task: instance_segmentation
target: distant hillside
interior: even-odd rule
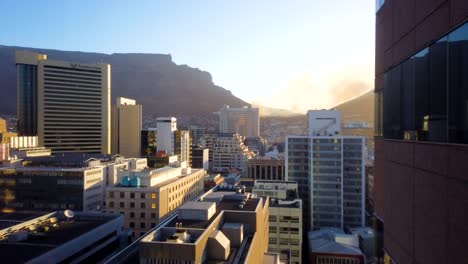
[[[133,53],[123,54],[109,54],[53,50],[4,46],[0,46],[0,90],[2,94],[0,98],[0,113],[16,114],[16,83],[15,50],[29,50],[47,54],[49,59],[70,61],[81,63],[110,63],[112,70],[112,103],[115,97],[120,96],[136,99],[138,103],[143,104],[143,110],[146,114],[163,115],[205,114],[217,111],[225,104],[235,107],[241,107],[249,104],[236,97],[228,90],[214,84],[210,73],[184,65],[175,65],[170,55],[156,54],[137,54]]]
[[[374,124],[374,91],[370,91],[356,98],[343,103],[333,108],[340,111],[342,116],[342,122],[362,121],[367,122],[372,125]]]

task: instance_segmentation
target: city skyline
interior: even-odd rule
[[[136,6],[123,1],[101,2],[60,3],[47,1],[38,3],[32,1],[14,2],[7,1],[0,4],[1,9],[6,11],[2,19],[14,21],[13,26],[4,29],[0,45],[10,45],[27,47],[109,53],[152,53],[171,54],[176,64],[185,64],[210,72],[215,83],[231,91],[238,97],[251,103],[305,113],[309,109],[328,108],[358,96],[373,88],[374,1],[336,1],[324,3],[317,1],[298,1],[292,4],[258,1],[254,3],[243,3],[173,2],[169,3],[142,1]],[[48,13],[47,17],[32,21],[37,13]],[[348,17],[348,23],[341,23],[335,17]],[[346,49],[340,48],[344,39],[350,40]],[[81,26],[75,26],[78,20]]]

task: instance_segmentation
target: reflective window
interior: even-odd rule
[[[467,23],[448,35],[449,65],[449,88],[448,95],[450,104],[448,109],[449,115],[449,125],[448,129],[449,137],[449,142],[458,143],[468,143],[468,23]]]
[[[378,12],[384,4],[385,2],[385,0],[376,0],[376,12]]]
[[[468,23],[453,32],[437,41],[405,61],[386,72],[384,76],[384,90],[376,92],[376,135],[380,135],[382,129],[380,129],[383,123],[383,134],[384,138],[424,141],[458,143],[468,143]]]

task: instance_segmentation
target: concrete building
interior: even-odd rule
[[[310,259],[312,264],[336,263],[357,264],[365,264],[366,258],[359,246],[359,237],[355,234],[346,234],[339,229],[329,228],[319,230],[308,233]]]
[[[48,60],[46,55],[33,52],[16,51],[18,102],[18,133],[23,136],[39,136],[39,145],[52,149],[52,153],[64,153],[77,152],[110,154],[111,150],[111,133],[110,104],[111,89],[110,76],[111,72],[109,64],[84,64],[61,61]]]
[[[468,218],[468,162],[468,92],[468,57],[468,1],[454,0],[428,1],[408,1],[387,0],[378,2],[376,16],[375,83],[376,109],[376,123],[374,185],[375,213],[377,217],[377,226],[384,227],[383,240],[386,260],[396,263],[465,263],[467,259],[467,246],[468,226],[466,222]]]
[[[191,159],[191,144],[190,131],[186,130],[178,130],[174,132],[174,153],[171,154],[177,155],[179,161],[183,162],[187,162],[188,165],[189,164]]]
[[[126,234],[123,230],[123,216],[117,214],[73,212],[69,211],[55,211],[55,212],[39,215],[24,213],[0,213],[2,222],[10,221],[15,223],[0,230],[0,254],[4,263],[97,263],[105,258],[112,252],[120,249],[127,244]],[[17,219],[28,219],[19,221]]]
[[[266,157],[255,157],[248,160],[248,178],[260,180],[274,180],[285,181],[285,160],[281,159]]]
[[[10,158],[10,144],[0,143],[0,162],[3,161],[9,160]]]
[[[340,134],[341,122],[341,116],[339,111],[335,110],[309,110],[307,113],[307,122],[308,131],[309,135],[314,136],[334,136]]]
[[[226,133],[219,133],[217,134],[205,134],[205,136],[200,139],[201,146],[209,149],[209,164],[211,172],[228,173],[231,168],[236,168],[242,171],[247,176],[248,160],[256,155],[243,144],[243,137],[238,134]]]
[[[269,252],[273,252],[282,253],[289,257],[289,263],[294,264],[298,264],[302,263],[302,241],[303,237],[302,206],[302,200],[298,198],[298,184],[295,182],[279,181],[256,180],[252,192],[260,196],[270,196],[269,235]]]
[[[193,125],[183,125],[179,127],[181,128],[179,129],[191,131],[190,132],[190,136],[192,144],[193,145],[197,145],[199,144],[199,140],[205,133],[205,128]]]
[[[175,135],[174,133],[177,129],[177,121],[175,117],[159,117],[161,118],[157,118],[157,145],[158,151],[166,151],[168,155],[169,153],[171,156],[174,152],[174,139]]]
[[[299,194],[304,203],[304,222],[310,223],[310,230],[326,227],[335,227],[339,228],[364,226],[365,222],[365,148],[364,137],[356,136],[345,136],[339,135],[339,124],[334,124],[340,119],[335,110],[328,113],[321,111],[309,111],[309,128],[310,134],[305,136],[287,136],[286,141],[286,180],[299,182]],[[315,136],[325,132],[326,136]],[[323,119],[317,114],[325,114]]]
[[[157,128],[150,128],[146,129],[141,130],[141,157],[145,157],[156,156],[157,154]]]
[[[260,137],[260,122],[259,109],[250,107],[236,108],[230,108],[227,104],[219,111],[220,121],[220,133],[237,133],[244,137]]]
[[[97,211],[102,210],[103,200],[103,194],[105,185],[104,166],[91,166],[89,167],[72,168],[66,167],[47,167],[43,166],[39,167],[35,166],[10,168],[0,168],[0,208],[4,209],[21,210],[42,210],[40,211],[70,209],[80,211]]]
[[[8,128],[6,120],[2,118],[0,118],[0,143],[1,143],[5,144],[10,143],[11,137],[15,137],[19,135],[18,134],[14,132],[8,132]]]
[[[253,196],[249,193],[243,193],[240,187],[238,191],[218,189],[205,194],[199,201],[186,203],[178,209],[177,216],[165,225],[150,233],[141,240],[139,246],[139,259],[141,264],[154,263],[262,263],[268,246],[268,223],[269,201],[267,197]]]
[[[208,148],[204,148],[197,146],[192,145],[191,148],[191,167],[196,168],[202,168],[207,171],[209,170],[209,150]]]
[[[264,138],[260,137],[246,137],[244,140],[244,145],[245,145],[258,156],[264,156],[266,152],[267,148],[267,142]]]
[[[117,97],[116,102],[112,109],[112,154],[118,154],[127,157],[139,157],[141,154],[141,141],[142,119],[142,105],[138,105],[135,100],[121,97]]]
[[[116,185],[106,187],[106,211],[124,214],[125,218],[125,227],[133,230],[133,239],[137,238],[156,226],[159,222],[167,217],[177,208],[187,201],[191,200],[199,195],[203,193],[205,171],[201,169],[195,169],[179,167],[163,167],[163,168],[152,170],[147,169],[131,170],[122,170],[118,171],[118,181]]]

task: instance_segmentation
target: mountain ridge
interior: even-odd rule
[[[47,54],[49,60],[60,60],[81,63],[111,63],[112,104],[116,97],[120,96],[135,99],[138,103],[143,105],[144,112],[148,114],[159,115],[203,114],[217,111],[225,104],[235,107],[245,106],[250,104],[235,96],[228,90],[215,84],[210,73],[184,64],[179,65],[174,62],[170,54],[141,53],[115,53],[109,54],[93,52],[72,51],[0,45],[0,89],[3,93],[0,97],[0,112],[12,114],[16,112],[16,79],[15,50],[27,50]]]

